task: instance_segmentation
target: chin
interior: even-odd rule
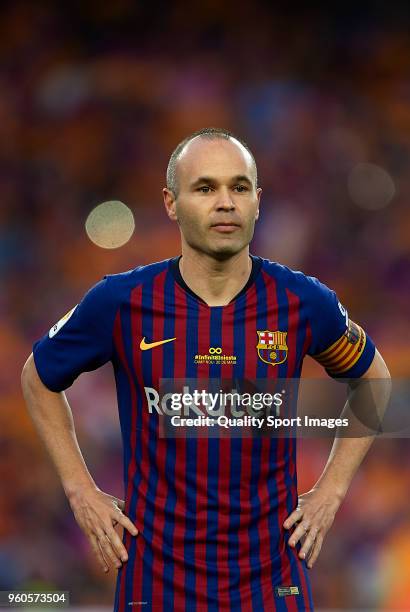
[[[229,238],[227,237],[226,239],[209,241],[205,240],[187,240],[187,244],[194,250],[207,255],[218,260],[225,260],[235,256],[248,246],[249,242],[247,241]]]
[[[214,258],[219,259],[226,259],[234,256],[244,249],[246,245],[224,244],[226,245],[222,245],[214,246],[210,249],[210,253]]]

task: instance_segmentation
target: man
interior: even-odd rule
[[[314,566],[326,533],[373,438],[336,438],[327,464],[315,488],[297,498],[295,440],[270,437],[162,437],[159,414],[149,403],[149,393],[159,389],[161,379],[260,379],[299,378],[305,354],[315,356],[331,376],[356,378],[389,377],[385,363],[364,331],[350,320],[334,293],[316,279],[248,253],[261,198],[255,161],[248,147],[228,131],[209,128],[191,135],[177,146],[169,162],[164,200],[168,217],[180,224],[182,256],[106,277],[86,294],[81,302],[36,343],[22,374],[24,394],[32,417],[52,457],[75,516],[104,568],[118,568],[115,610],[129,610],[131,605],[148,610],[222,611],[311,610],[313,606],[306,568]],[[64,392],[80,373],[98,368],[111,359],[114,368],[125,457],[125,503],[99,490],[88,471],[78,446],[71,414]],[[122,544],[114,528],[118,523],[125,528]],[[211,357],[218,349],[219,361]]]

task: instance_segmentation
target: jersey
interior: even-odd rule
[[[289,437],[165,438],[160,435],[159,415],[148,408],[146,389],[157,389],[161,379],[242,378],[300,378],[304,356],[313,355],[333,377],[360,377],[368,368],[376,351],[373,342],[360,327],[350,322],[335,293],[316,279],[272,261],[251,255],[254,270],[245,288],[226,306],[208,306],[185,285],[179,272],[177,257],[106,277],[87,292],[82,301],[33,346],[34,360],[41,380],[50,390],[58,392],[67,389],[81,372],[93,370],[111,360],[114,370],[124,454],[125,512],[140,532],[135,538],[125,531],[124,540],[129,559],[118,572],[114,610],[123,612],[135,603],[147,610],[167,610],[196,612],[313,610],[306,562],[298,558],[299,543],[295,550],[288,545],[290,533],[281,526],[297,504],[296,439]],[[218,349],[220,360],[204,359]]]

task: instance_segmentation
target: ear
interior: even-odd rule
[[[258,205],[257,210],[255,215],[255,219],[256,221],[259,217],[259,208],[261,196],[262,190],[261,188],[257,188],[256,193],[257,193]]]
[[[172,191],[165,187],[163,190],[163,196],[165,208],[169,218],[174,221],[177,221],[176,206],[176,199]]]

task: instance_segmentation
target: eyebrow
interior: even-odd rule
[[[213,184],[218,183],[218,181],[212,177],[202,176],[197,179],[192,183],[191,184],[191,188],[194,188],[200,184]],[[233,177],[232,176],[231,182],[234,183],[240,182],[244,182],[251,186],[252,186],[252,183],[250,179],[245,175],[237,175]]]

